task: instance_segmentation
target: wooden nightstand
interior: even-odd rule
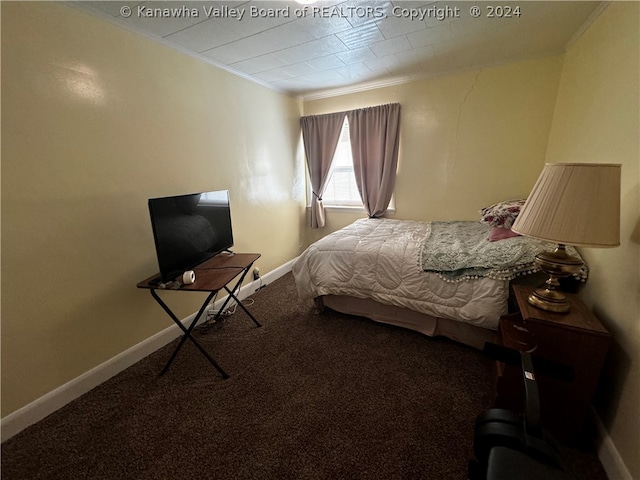
[[[537,308],[528,303],[527,297],[533,290],[531,286],[515,285],[513,290],[520,313],[503,317],[500,321],[499,333],[500,341],[505,347],[531,351],[533,357],[540,357],[571,367],[574,372],[574,380],[569,382],[554,379],[537,372],[543,426],[561,440],[568,441],[577,438],[583,429],[588,415],[592,399],[605,359],[610,341],[609,333],[576,294],[568,294],[571,311],[566,314],[548,312]],[[496,389],[496,406],[521,411],[524,399],[522,373],[518,366],[498,364],[498,375]]]

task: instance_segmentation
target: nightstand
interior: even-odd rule
[[[569,382],[555,379],[536,372],[540,397],[542,421],[545,428],[561,440],[569,441],[578,437],[583,430],[590,408],[591,402],[605,359],[610,341],[609,333],[576,294],[567,294],[570,302],[570,312],[565,314],[548,312],[537,308],[527,302],[527,298],[533,290],[531,286],[515,285],[513,291],[519,310],[518,314],[501,317],[499,329],[499,338],[502,345],[514,349],[531,351],[533,357],[540,357],[573,368],[574,378]],[[498,374],[496,386],[496,406],[522,412],[524,402],[524,392],[521,368],[498,363]]]

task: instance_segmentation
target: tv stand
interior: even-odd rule
[[[242,253],[231,253],[221,253],[205,261],[193,268],[196,278],[193,284],[181,286],[170,290],[175,291],[208,292],[208,296],[187,328],[181,322],[158,294],[158,290],[165,290],[160,287],[157,274],[138,283],[136,287],[150,290],[152,296],[172,320],[184,332],[177,347],[160,373],[162,375],[167,372],[181,348],[187,340],[191,341],[205,357],[217,370],[224,379],[230,377],[217,363],[192,335],[193,330],[201,318],[210,302],[214,299],[219,291],[224,289],[229,294],[214,318],[214,322],[218,320],[228,304],[232,299],[241,307],[258,328],[262,326],[236,296],[244,279],[254,263],[262,255],[253,253],[246,254]],[[235,278],[239,277],[234,285],[230,290],[228,286]]]

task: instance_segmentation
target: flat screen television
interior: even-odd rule
[[[233,245],[233,239],[230,210],[229,194],[227,190],[148,199],[148,203],[160,274],[160,281],[167,282],[175,279],[188,270],[225,250],[229,250]]]

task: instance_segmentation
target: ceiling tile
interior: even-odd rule
[[[292,77],[298,77],[306,75],[314,74],[318,71],[308,64],[303,62],[280,68],[279,70],[283,72]]]
[[[213,20],[206,20],[190,27],[176,32],[165,37],[165,39],[199,53],[221,46],[242,38],[238,32],[233,29]]]
[[[426,24],[422,21],[415,19],[397,17],[392,15],[392,16],[377,22],[376,25],[386,39],[389,39],[398,36],[426,29]]]
[[[488,3],[479,1],[387,0],[322,0],[306,7],[289,0],[254,0],[181,2],[175,1],[99,1],[65,2],[70,6],[159,40],[165,44],[254,79],[262,84],[294,94],[308,93],[366,82],[410,75],[432,75],[555,54],[562,51],[569,40],[589,21],[593,13],[603,10],[599,1],[564,1],[560,0]],[[520,7],[519,16],[487,18],[488,7],[499,6],[509,8]],[[145,8],[157,9],[170,15],[147,15]],[[412,11],[424,16],[424,20],[405,18]],[[482,15],[475,19],[470,13],[470,9],[480,7]],[[123,16],[122,7],[130,7],[131,16]],[[198,16],[187,9],[197,8]]]
[[[230,65],[232,68],[247,74],[257,73],[282,67],[287,65],[286,63],[272,54],[267,54],[231,64]]]
[[[268,82],[276,82],[280,80],[289,79],[293,77],[293,75],[291,75],[281,69],[272,70],[255,74],[255,77],[261,80]]]
[[[131,16],[123,20],[131,25],[133,28],[137,28],[147,33],[162,37],[207,20],[203,10],[200,5],[191,2],[165,1],[160,4],[153,2],[145,2],[133,7]],[[164,12],[170,12],[176,12],[169,17],[164,16]],[[154,13],[161,10],[162,14]]]
[[[409,42],[413,48],[419,48],[428,45],[432,45],[437,43],[446,41],[451,39],[451,26],[449,22],[445,22],[433,27],[429,27],[419,31],[411,33],[407,35]]]
[[[291,64],[310,60],[332,54],[343,52],[348,48],[335,36],[329,36],[324,38],[301,44],[300,45],[275,52],[275,55],[286,62]]]
[[[371,70],[367,66],[362,63],[355,64],[349,65],[342,67],[337,68],[333,71],[339,74],[348,79],[355,79],[362,78],[366,76],[371,74]]]
[[[350,49],[354,49],[363,47],[372,43],[385,40],[384,36],[375,23],[371,23],[359,26],[335,35]]]
[[[208,57],[225,64],[231,64],[257,56],[280,51],[285,50],[289,47],[300,44],[305,45],[314,37],[294,22],[290,22],[274,28],[261,32],[204,52],[202,53]]]
[[[434,55],[433,47],[431,45],[427,45],[427,46],[396,53],[395,56],[398,60],[399,64],[405,67],[409,64],[418,64],[422,65],[424,61],[425,61],[433,57]]]
[[[391,54],[386,56],[363,62],[370,70],[375,71],[379,71],[383,70],[386,71],[394,66],[397,61],[395,55]]]
[[[338,58],[344,63],[348,65],[353,64],[360,63],[367,60],[378,58],[371,50],[370,48],[365,46],[360,48],[347,50],[334,55]]]
[[[336,55],[328,55],[326,56],[317,58],[305,61],[305,62],[318,71],[322,71],[342,67],[346,64]]]
[[[339,17],[333,18],[323,18],[322,16],[310,15],[297,21],[301,26],[301,27],[308,31],[316,38],[321,38],[326,36],[348,31],[353,28],[346,18]]]
[[[369,48],[373,51],[376,56],[381,57],[395,53],[411,49],[411,45],[405,35],[399,37],[395,37],[391,39],[375,43],[370,45]]]

